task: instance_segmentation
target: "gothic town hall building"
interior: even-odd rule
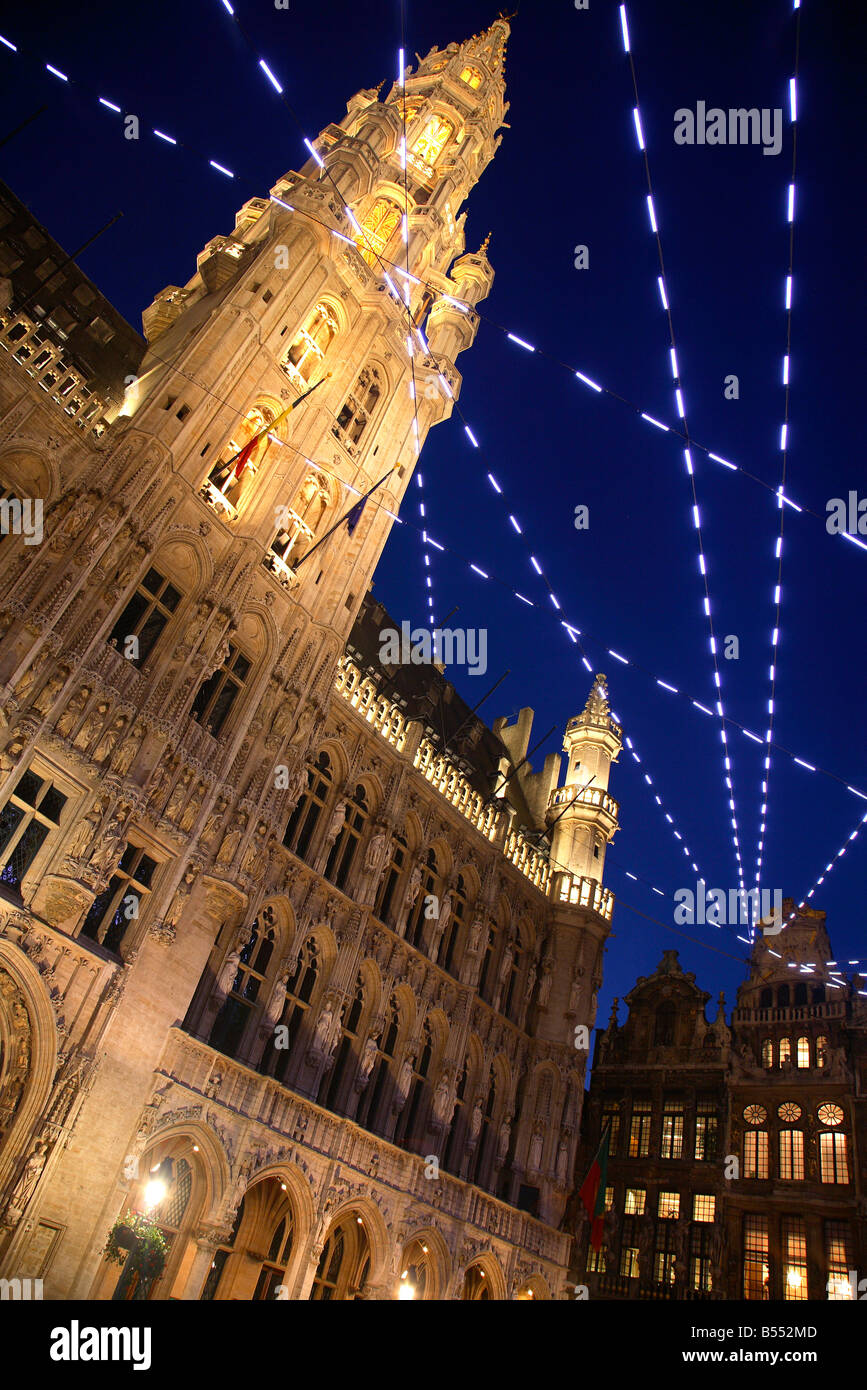
[[[466,253],[461,209],[502,138],[507,21],[426,56],[391,93],[362,89],[315,141],[309,162],[239,210],[233,231],[206,244],[186,285],[167,287],[144,312],[141,340],[11,194],[0,188],[0,500],[8,519],[44,503],[44,536],[7,526],[0,542],[0,1277],[43,1279],[46,1299],[547,1299],[567,1296],[570,1237],[560,1229],[576,1157],[586,1056],[573,1047],[576,1026],[592,1027],[614,900],[602,883],[606,847],[619,826],[607,774],[622,745],[602,675],[565,731],[566,777],[555,754],[534,774],[526,758],[533,712],[483,726],[437,667],[382,667],[377,634],[392,620],[369,596],[370,582],[429,428],[449,416],[493,272],[485,248]],[[126,1214],[147,1211],[167,1241],[166,1267],[152,1283],[103,1256],[110,1230]],[[386,480],[346,525],[318,543],[382,477]],[[147,1204],[153,1170],[163,1175],[159,1202]]]

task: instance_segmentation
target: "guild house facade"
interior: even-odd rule
[[[604,1240],[599,1252],[590,1248],[588,1224],[573,1202],[568,1225],[577,1233],[574,1278],[587,1286],[590,1297],[723,1299],[803,1301],[863,1298],[867,1292],[867,1198],[864,1155],[867,1150],[867,1011],[863,980],[832,956],[823,912],[801,907],[779,935],[759,935],[729,1024],[721,995],[713,1018],[705,1014],[711,998],[680,965],[676,951],[665,951],[655,974],[640,978],[627,997],[628,1017],[620,1024],[616,1000],[608,1026],[598,1034],[578,1162],[589,1166],[606,1125],[610,1135]],[[785,900],[784,921],[795,911],[794,901]]]
[[[430,427],[448,417],[493,273],[485,250],[465,252],[462,207],[502,138],[507,22],[425,57],[398,90],[361,90],[316,140],[310,161],[240,209],[233,232],[208,242],[187,285],[167,287],[144,313],[141,340],[8,191],[0,190],[0,502],[6,522],[0,544],[0,1278],[42,1279],[46,1299],[524,1299],[566,1297],[570,1239],[560,1228],[574,1168],[587,1058],[573,1046],[578,1025],[592,1026],[613,902],[602,881],[606,847],[619,823],[607,776],[622,743],[602,675],[565,731],[566,772],[555,754],[535,773],[526,758],[533,712],[486,727],[465,706],[439,666],[382,666],[380,633],[395,623],[369,595],[370,580]],[[169,1253],[157,1279],[103,1257],[110,1230],[136,1212],[160,1228]],[[14,523],[41,501],[42,535]]]

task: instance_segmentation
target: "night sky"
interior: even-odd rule
[[[487,674],[449,673],[470,705],[508,668],[510,676],[481,711],[486,720],[534,707],[534,739],[582,710],[591,682],[507,518],[515,513],[569,620],[583,631],[592,668],[608,673],[613,707],[643,760],[640,768],[625,750],[610,779],[623,823],[606,860],[606,880],[618,897],[598,1018],[673,946],[704,988],[733,1000],[747,951],[731,930],[695,926],[696,943],[673,935],[673,893],[696,879],[643,777],[648,772],[709,886],[737,886],[718,723],[655,684],[657,676],[709,705],[714,694],[683,441],[646,425],[633,407],[675,424],[669,348],[617,5],[601,0],[578,12],[569,0],[524,1],[513,27],[506,68],[510,130],[466,206],[468,251],[490,232],[495,281],[475,346],[458,360],[465,379],[460,406],[483,450],[474,452],[457,417],[433,431],[421,457],[430,533],[456,554],[433,552],[436,614],[489,632]],[[193,275],[196,254],[212,236],[232,231],[235,210],[306,159],[302,138],[341,118],[354,91],[395,77],[402,22],[399,4],[341,1],[276,10],[269,0],[235,0],[236,14],[277,76],[303,130],[277,98],[219,0],[154,1],[131,9],[95,0],[83,9],[60,3],[9,8],[0,29],[22,52],[0,47],[0,139],[46,102],[49,108],[0,149],[0,175],[69,251],[121,209],[126,215],[80,259],[82,267],[137,329],[154,294]],[[779,484],[791,137],[787,100],[796,36],[790,0],[735,0],[713,7],[679,0],[630,0],[629,21],[687,413],[693,438],[775,487]],[[804,2],[802,9],[787,494],[820,515],[786,509],[775,739],[802,759],[867,790],[864,725],[866,552],[825,531],[826,501],[867,487],[863,455],[863,76],[856,6]],[[768,489],[693,452],[716,633],[739,637],[740,659],[720,662],[727,714],[761,735],[766,727],[778,509]],[[844,786],[775,752],[771,774],[763,885],[801,899],[867,810]],[[782,108],[783,151],[770,157],[758,146],[676,146],[673,112],[702,100],[709,106]],[[867,958],[863,903],[865,828],[811,901],[825,910],[836,959]],[[398,620],[425,621],[419,535],[396,526],[375,579],[375,593]],[[472,0],[409,4],[405,13],[407,58],[487,27],[497,7]],[[748,885],[754,877],[763,749],[730,727],[734,790]],[[142,139],[130,142],[97,95],[141,116]],[[562,363],[603,383],[633,405],[589,392]],[[202,152],[204,160],[152,137],[154,125]],[[739,376],[740,400],[724,399],[724,377]],[[503,327],[538,347],[533,356],[506,339]],[[589,270],[574,269],[575,245],[589,247]],[[574,529],[577,505],[589,506],[589,530]],[[66,85],[43,69],[48,61],[82,85]],[[418,492],[413,483],[403,513],[415,523]],[[459,556],[507,582],[482,581]],[[211,157],[236,172],[232,181],[207,167]],[[485,478],[490,468],[504,490],[499,499]],[[538,603],[530,609],[510,595],[515,588]],[[619,665],[604,649],[609,646],[637,665]],[[533,761],[560,746],[555,732]]]

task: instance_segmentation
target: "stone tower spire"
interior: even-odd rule
[[[279,179],[268,198],[251,198],[238,213],[233,233],[213,238],[198,257],[196,272],[184,287],[168,286],[142,315],[149,349],[123,404],[122,420],[143,439],[157,438],[171,450],[174,478],[201,499],[202,519],[234,542],[239,563],[268,572],[281,596],[291,597],[337,646],[347,637],[430,428],[450,414],[462,381],[455,360],[473,342],[479,321],[472,307],[488,294],[494,277],[486,255],[465,256],[462,206],[496,150],[506,109],[502,70],[507,21],[498,20],[485,35],[430,53],[380,100],[377,89],[363,89],[349,100],[345,117],[321,131],[303,168]],[[384,475],[388,476],[351,535],[342,527],[304,567],[299,563],[318,540]],[[320,389],[289,415],[285,412],[317,382]]]
[[[611,763],[616,760],[622,746],[622,730],[610,712],[605,674],[597,674],[582,713],[568,722],[563,744],[568,760],[564,786],[552,792],[547,815],[548,823],[553,826],[551,856],[556,870],[567,870],[574,875],[601,880],[606,847],[618,829],[618,804],[607,791]]]

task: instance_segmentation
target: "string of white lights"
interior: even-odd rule
[[[490,570],[486,570],[454,548],[435,539],[426,527],[417,526],[372,497],[369,504],[398,524],[423,535],[431,546],[461,562],[475,576],[495,583],[523,604],[538,609],[538,604],[513,588],[509,582]],[[565,619],[557,619],[573,640],[582,637],[591,642],[619,663],[630,666],[649,678],[655,687],[678,697],[705,716],[712,717],[714,712],[694,698],[690,693],[663,679],[643,664],[607,646],[603,639]],[[777,741],[770,746],[806,771],[828,778],[858,798],[867,802],[867,792],[835,773],[808,761]],[[306,463],[336,480],[350,493],[358,497],[364,496],[363,490],[347,482],[321,462],[310,457],[294,445],[270,433],[268,438],[277,445],[296,454]],[[174,368],[178,373],[220,404],[232,408],[232,404],[196,378],[180,369],[168,359],[162,359],[152,348],[150,355],[153,360]],[[726,722],[754,743],[761,744],[763,740],[727,714]],[[534,570],[544,577],[544,572],[535,556],[530,555]],[[581,656],[584,666],[592,673],[594,668],[585,654]],[[490,478],[499,492],[503,491],[491,473]],[[295,210],[275,197],[280,205],[290,211]]]
[[[865,813],[856,824],[853,830],[826,865],[796,909],[785,919],[784,928],[796,918],[798,910],[806,907],[818,888],[822,885],[848,851],[849,845],[858,838],[862,826],[867,824],[867,813]],[[831,973],[837,976],[835,987],[845,987],[846,983],[838,969],[834,969]],[[809,973],[807,967],[814,967],[817,962],[804,962],[801,968],[804,973]],[[846,963],[851,966],[859,966],[864,960],[849,959]],[[837,967],[837,961],[828,961],[828,967]],[[858,994],[867,996],[867,989],[859,989]]]
[[[703,609],[708,631],[716,709],[723,748],[723,778],[726,791],[740,888],[744,888],[744,880],[734,782],[734,770],[728,745],[724,704],[703,531],[691,451],[687,414],[683,395],[681,371],[678,361],[668,285],[655,205],[650,165],[641,119],[636,70],[630,41],[626,5],[620,4],[620,18],[624,49],[628,57],[634,97],[633,117],[638,146],[643,160],[647,189],[646,203],[651,232],[655,240],[659,269],[658,283],[668,330],[670,363],[677,414],[682,423],[686,443],[683,453],[692,501],[692,516],[697,542],[698,566],[703,594]]]
[[[680,438],[687,437],[676,427],[655,419],[634,403],[610,388],[591,379],[568,364],[561,362],[551,354],[533,348],[522,339],[491,320],[486,319],[517,344],[557,363],[572,373],[595,393],[605,394],[629,406],[645,420],[649,427],[665,430]],[[179,147],[194,155],[223,176],[234,179],[236,175],[224,165],[206,155],[181,139],[173,137],[154,127],[152,135],[165,143]],[[772,742],[771,746],[783,752],[795,762],[811,771],[826,776],[843,785],[853,794],[867,801],[867,794],[834,774],[797,757],[792,751]],[[767,490],[772,490],[767,483],[741,466],[712,453],[708,447],[701,444],[693,438],[690,442],[692,448],[706,454],[708,458],[731,471],[738,472],[756,482]],[[787,495],[781,495],[778,489],[778,500],[800,513],[805,512],[823,521],[825,518],[818,512],[804,505],[800,505]],[[712,715],[711,711],[672,685],[654,676],[656,684],[674,693],[683,695],[690,703],[707,715]],[[45,62],[44,68],[56,78],[69,85],[76,85],[85,90],[85,84],[78,82],[52,65]],[[272,195],[272,200],[289,211],[305,217],[324,226],[328,225],[307,213],[294,208],[279,198]],[[260,58],[259,65],[272,87],[282,95],[282,88],[267,64]],[[122,114],[122,108],[106,98],[98,95],[97,100],[102,107],[116,114]],[[726,722],[738,728],[749,738],[757,742],[762,742],[759,738],[726,715]],[[648,670],[637,663],[628,661],[618,653],[607,647],[605,649],[614,659],[630,664],[643,671]],[[0,45],[15,53],[20,52],[19,47],[0,34]],[[376,507],[384,511],[399,524],[409,524],[379,503],[375,503]],[[325,167],[309,140],[304,141],[311,155],[321,167]],[[840,532],[844,538],[866,550],[867,546],[848,533]],[[400,270],[398,266],[384,257],[377,255],[381,263],[391,264],[395,269]],[[343,486],[356,495],[362,495],[359,490],[344,482]],[[478,567],[458,555],[468,567],[478,573]],[[450,549],[441,545],[430,537],[430,543],[440,550]],[[525,603],[531,602],[516,591],[512,591],[519,600]],[[221,0],[228,12],[234,14],[227,0]],[[470,307],[456,300],[452,302],[465,310]],[[415,277],[407,277],[419,284],[423,283]],[[510,587],[505,581],[497,580],[506,588]],[[395,291],[394,298],[400,302],[400,296]],[[443,381],[443,387],[447,390],[447,383]],[[458,552],[451,551],[456,557]],[[794,8],[798,8],[797,0]],[[328,227],[333,233],[334,228]],[[660,292],[664,293],[663,285]],[[564,621],[562,626],[568,626]],[[278,441],[285,445],[285,441]]]
[[[454,409],[460,420],[478,458],[487,481],[499,498],[507,524],[519,537],[531,569],[546,588],[550,603],[557,614],[562,614],[562,606],[551,585],[546,571],[533,551],[524,526],[515,513],[509,512],[503,489],[486,463],[485,453],[475,433],[469,426],[459,404],[455,402]],[[642,759],[631,738],[626,737],[625,744],[633,760],[642,767],[642,780],[649,787],[655,803],[668,824],[680,850],[689,861],[697,875],[700,871],[671,814],[667,811],[651,775],[645,770]],[[582,644],[580,631],[572,624],[558,618],[559,626],[565,630],[572,644],[578,647],[583,666],[592,674],[594,669]],[[490,577],[484,570],[474,564],[470,567],[483,578]],[[516,591],[509,590],[525,603],[531,602]],[[611,649],[606,648],[612,656]]]
[[[450,296],[448,300],[460,309],[468,310],[472,307],[481,322],[493,327],[507,339],[534,352],[538,357],[562,368],[595,394],[602,395],[628,408],[651,429],[671,434],[672,438],[687,443],[686,434],[674,423],[659,420],[622,392],[600,382],[541,347],[533,347],[524,339],[480,310]],[[811,516],[822,523],[824,533],[839,537],[867,552],[867,544],[848,530],[827,532],[827,514],[786,494],[780,495],[779,488],[769,483],[743,465],[723,457],[691,435],[688,446],[693,456],[699,454],[709,461],[755,483],[798,514]],[[154,137],[191,155],[225,177],[236,179],[236,173],[179,137],[171,136],[155,126],[151,132]],[[94,95],[94,90],[36,58],[42,68],[70,85]],[[307,211],[290,207],[289,210],[336,235],[342,235],[329,224]],[[272,87],[282,96],[283,89],[268,65],[260,58],[259,66]],[[115,114],[123,115],[123,107],[97,94],[94,99],[104,108]],[[26,54],[26,50],[0,34],[0,46],[15,53]],[[374,250],[378,262],[402,274],[400,265]],[[311,156],[324,171],[326,167],[308,138],[303,142]],[[416,277],[410,277],[415,284],[439,294],[439,289]],[[401,293],[392,287],[395,299],[402,303]],[[220,0],[224,7],[234,15],[226,0]],[[290,206],[271,195],[274,201],[285,207]],[[245,173],[254,187],[257,181]],[[659,290],[664,295],[664,285]]]
[[[792,152],[791,173],[786,195],[786,214],[788,249],[788,262],[783,295],[785,310],[785,350],[782,360],[781,376],[784,394],[783,419],[780,434],[781,465],[778,497],[779,529],[775,544],[776,578],[772,595],[773,617],[770,645],[768,716],[765,740],[767,745],[765,753],[761,783],[761,805],[755,864],[755,884],[760,887],[772,762],[771,745],[775,725],[778,649],[781,626],[782,572],[785,522],[785,510],[782,500],[787,487],[790,401],[794,239],[797,157],[797,83],[799,72],[800,34],[800,12],[795,20],[794,57],[793,74],[789,82],[789,113],[792,136]]]
[[[410,321],[407,344],[411,375],[409,386],[414,412],[413,424],[417,459],[421,448],[418,419],[417,389],[413,332],[419,338],[423,351],[429,350],[421,328],[413,326],[411,320],[411,299],[409,257],[409,204],[407,158],[406,84],[405,47],[405,5],[401,0],[402,45],[398,55],[398,81],[401,98],[400,104],[402,131],[400,154],[403,175],[404,213],[402,222],[405,268],[404,293],[408,317]],[[422,553],[424,569],[423,576],[428,609],[428,622],[433,630],[434,655],[436,656],[437,629],[435,624],[433,583],[431,560],[432,548],[427,539],[426,503],[422,470],[416,466],[414,476],[419,495],[418,509],[422,522]]]

